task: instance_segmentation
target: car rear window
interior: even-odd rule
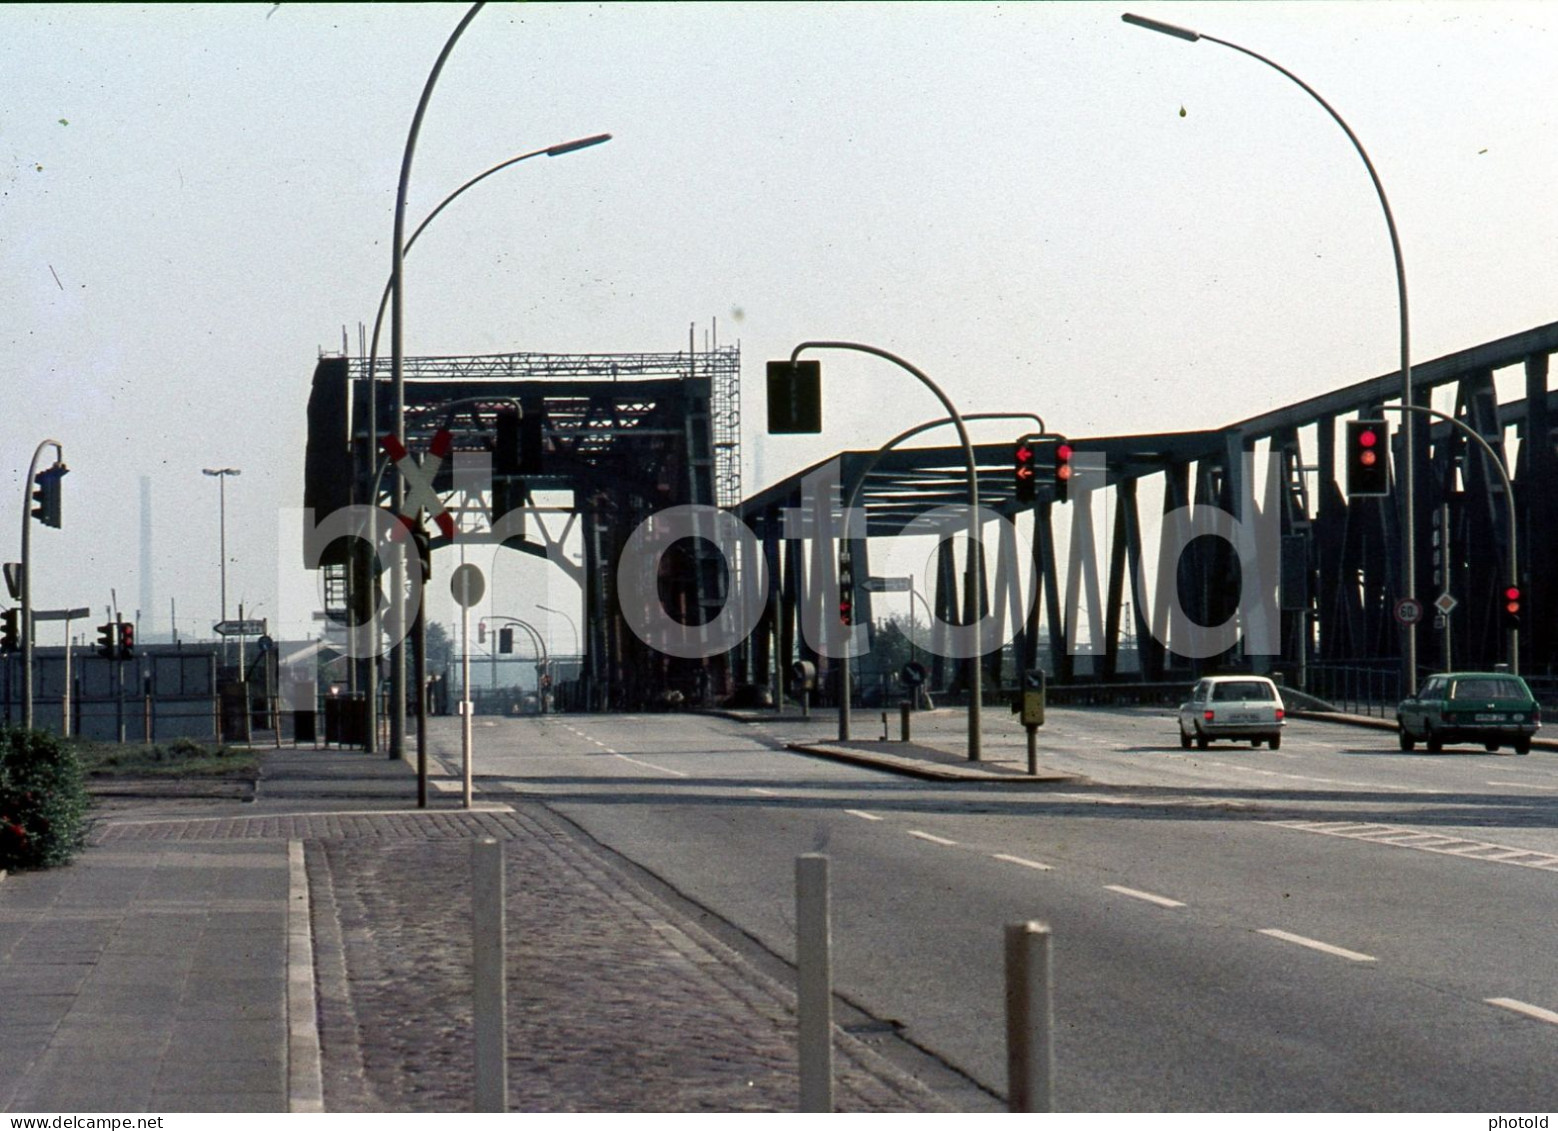
[[[1213,686],[1212,699],[1222,701],[1251,700],[1270,700],[1274,698],[1272,686],[1262,681],[1237,681],[1217,684]]]
[[[1495,678],[1460,679],[1453,684],[1449,698],[1456,699],[1524,699],[1528,697],[1524,686],[1516,680]]]

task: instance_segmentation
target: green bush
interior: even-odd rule
[[[80,846],[88,800],[75,751],[47,731],[0,727],[0,868],[51,866],[66,863]]]

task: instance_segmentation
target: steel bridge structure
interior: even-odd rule
[[[432,484],[452,520],[453,531],[430,530],[427,553],[451,544],[493,544],[549,560],[581,586],[584,610],[584,667],[575,694],[578,706],[637,709],[653,705],[671,692],[702,699],[728,683],[725,656],[692,662],[657,654],[629,630],[618,605],[616,566],[628,536],[651,513],[672,506],[734,507],[741,499],[739,345],[692,347],[683,352],[616,354],[515,353],[470,357],[424,357],[404,359],[405,448],[416,457],[430,451],[437,433],[448,433],[449,452]],[[353,504],[390,505],[391,480],[381,453],[381,439],[395,434],[390,364],[380,359],[371,378],[366,360],[325,356],[316,365],[309,404],[304,503],[317,523],[331,511]],[[307,565],[322,569],[325,619],[335,625],[361,624],[385,603],[382,565],[362,541],[342,538]],[[661,571],[660,598],[683,624],[702,624],[722,607],[733,578],[709,543],[692,541]],[[564,544],[582,546],[582,561],[564,552]]]
[[[1034,503],[1016,502],[1012,442],[976,445],[981,505],[1022,522],[1004,525],[997,541],[1014,541],[1025,528],[1028,546],[1002,545],[992,575],[982,547],[977,571],[957,567],[955,538],[941,541],[928,602],[947,624],[969,624],[989,612],[1004,638],[1015,627],[1013,647],[986,652],[987,685],[1012,686],[1011,669],[1045,664],[1058,684],[1177,683],[1211,670],[1249,669],[1279,673],[1291,685],[1329,694],[1338,669],[1378,671],[1399,691],[1406,630],[1395,615],[1401,598],[1401,495],[1347,499],[1338,433],[1345,418],[1390,419],[1392,478],[1400,478],[1404,429],[1416,429],[1415,501],[1420,592],[1412,595],[1428,613],[1417,629],[1420,671],[1489,668],[1511,660],[1511,634],[1501,622],[1502,593],[1509,580],[1510,538],[1516,536],[1521,601],[1519,666],[1526,674],[1551,675],[1558,664],[1558,578],[1545,570],[1558,549],[1558,394],[1548,388],[1550,358],[1558,348],[1558,322],[1413,366],[1413,403],[1438,406],[1458,423],[1400,411],[1401,376],[1391,372],[1215,429],[1153,435],[1069,437],[1080,464],[1073,500],[1063,505],[1041,491]],[[817,555],[784,519],[807,507],[806,484],[825,470],[819,463],[742,501],[738,515],[758,534],[771,583],[765,620],[731,659],[734,678],[764,684],[798,657],[828,668],[796,625],[806,603],[822,600],[834,571],[832,543]],[[1169,579],[1184,615],[1198,626],[1215,626],[1246,614],[1240,607],[1241,565],[1232,545],[1220,537],[1182,537],[1186,507],[1214,507],[1244,523],[1276,511],[1279,565],[1267,654],[1254,654],[1243,639],[1216,654],[1189,657],[1167,629],[1168,594],[1149,592],[1140,499],[1162,498],[1159,548],[1179,537],[1184,548]],[[837,479],[847,486],[874,460],[860,495],[866,538],[852,538],[856,582],[870,576],[869,539],[900,534],[918,514],[966,501],[964,457],[958,446],[840,453]],[[957,691],[962,665],[937,660],[931,678],[939,689]],[[1034,599],[1028,612],[1011,601],[1013,570],[1023,572]],[[1096,532],[1093,500],[1107,492],[1112,528]],[[870,591],[855,598],[856,622],[872,623]],[[1056,526],[1069,518],[1064,572],[1057,549]],[[1511,531],[1501,469],[1513,483],[1515,528]],[[1500,403],[1495,374],[1524,393]],[[1435,617],[1434,602],[1446,593],[1456,602],[1448,617]]]

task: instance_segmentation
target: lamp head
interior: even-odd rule
[[[1123,22],[1192,42],[1198,41],[1201,37],[1200,33],[1170,24],[1125,12],[1122,16]]]

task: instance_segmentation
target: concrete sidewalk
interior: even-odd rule
[[[253,801],[137,801],[99,815],[78,861],[60,870],[13,874],[0,881],[0,1108],[13,1112],[288,1110],[469,1111],[472,1086],[468,846],[478,836],[505,842],[509,940],[510,1108],[539,1111],[794,1111],[797,1093],[792,989],[711,933],[685,906],[540,804],[516,797],[468,811],[456,808],[459,795],[434,792],[428,810],[416,810],[416,776],[406,764],[358,752],[284,748],[267,754]],[[950,1111],[948,1102],[857,1038],[837,1029],[837,1106],[852,1111]],[[973,1106],[997,1106],[980,1092]]]

